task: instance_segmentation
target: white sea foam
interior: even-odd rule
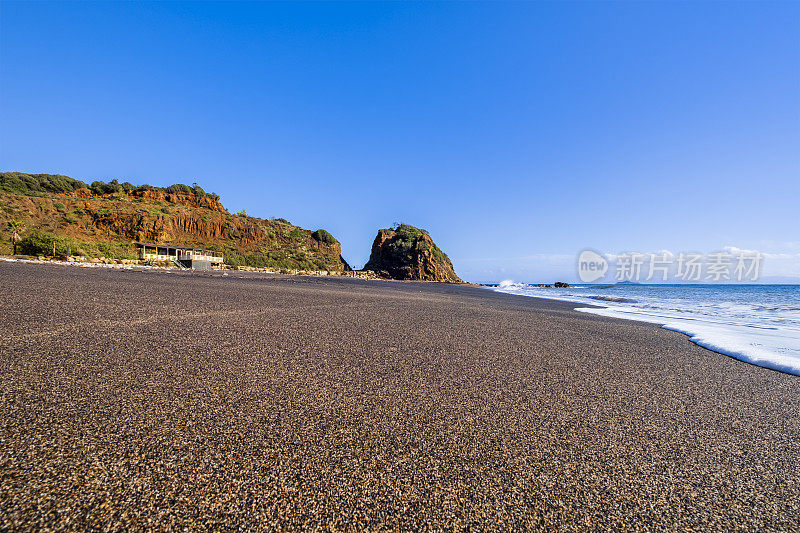
[[[565,289],[541,288],[506,280],[493,289],[499,292],[560,300],[589,305],[594,307],[576,307],[577,311],[612,317],[659,324],[666,329],[686,333],[692,342],[709,349],[752,364],[800,376],[800,286],[756,285],[648,285],[584,286]]]

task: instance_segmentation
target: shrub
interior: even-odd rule
[[[305,235],[302,230],[298,229],[300,228],[295,228],[289,233],[289,237],[293,240],[300,242],[304,242],[305,240]]]
[[[394,257],[403,261],[411,261],[413,258],[411,251],[412,251],[412,243],[410,243],[401,239],[397,239],[389,243],[388,246],[389,251]]]
[[[57,210],[61,211],[65,209],[65,205],[64,204],[60,202],[56,202],[53,207]]]
[[[207,196],[219,201],[219,195],[205,192],[196,182],[191,187],[184,184],[174,184],[166,188],[156,187],[149,185],[136,186],[129,182],[119,183],[117,179],[106,182],[97,180],[88,185],[82,181],[62,175],[38,174],[29,174],[17,172],[5,172],[0,174],[0,190],[13,193],[28,195],[43,196],[49,193],[55,194],[72,192],[81,188],[89,188],[94,195],[105,195],[136,191],[161,190],[172,193],[193,194],[200,196]]]
[[[37,174],[29,174],[17,172],[5,172],[0,174],[0,190],[4,190],[8,192],[31,195],[41,195],[44,193],[60,193],[71,192],[79,188],[88,187],[86,183],[63,175]]]
[[[398,224],[394,229],[398,237],[402,240],[408,242],[412,242],[425,233],[426,236],[428,233],[426,230],[420,229],[407,224]]]
[[[164,190],[171,193],[192,194],[202,197],[209,197],[218,201],[220,196],[215,193],[207,193],[199,184],[195,182],[190,186],[183,184],[174,184]]]
[[[336,239],[327,231],[323,229],[319,229],[312,233],[312,237],[318,241],[330,244],[337,243]]]
[[[94,244],[97,251],[96,255],[116,259],[136,259],[138,256],[134,248],[131,243],[123,242],[99,242]],[[84,246],[88,246],[85,243]]]
[[[328,257],[308,257],[304,254],[300,252],[296,253],[284,250],[276,250],[272,251],[266,250],[257,253],[245,254],[240,254],[230,250],[225,253],[225,264],[232,266],[239,266],[244,265],[253,267],[289,270],[327,270],[329,264],[335,264],[338,258]]]
[[[50,233],[37,230],[33,230],[30,234],[22,239],[19,244],[19,252],[25,255],[43,255],[48,256],[53,254],[54,246],[56,255],[66,255],[68,243],[65,238],[56,236]]]
[[[192,194],[193,190],[188,185],[182,184],[173,184],[165,189],[166,192],[173,193]]]
[[[245,264],[244,263],[241,255],[232,251],[229,251],[224,254],[224,260],[225,264],[235,267]]]
[[[449,257],[436,246],[434,245],[432,253],[433,253],[434,258],[437,262],[444,263],[450,263]]]
[[[82,242],[69,237],[57,236],[51,233],[38,230],[33,230],[29,235],[23,238],[19,245],[19,252],[26,255],[40,255],[49,256],[53,254],[54,243],[56,256],[64,256],[70,253],[74,255],[85,255],[89,257],[104,257],[116,259],[137,259],[136,251],[131,242]]]
[[[115,179],[110,182],[95,181],[91,183],[90,189],[94,195],[104,195],[118,193],[123,192],[123,188],[121,184]]]
[[[385,229],[379,230],[379,234],[383,236],[390,235],[393,230],[395,234],[387,246],[390,253],[400,260],[408,261],[413,258],[413,248],[416,242],[419,251],[430,251],[436,261],[444,263],[450,263],[449,259],[435,244],[431,246],[427,243],[417,240],[424,235],[429,235],[428,231],[406,224],[399,223],[394,225],[392,229]]]

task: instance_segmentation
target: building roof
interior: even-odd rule
[[[207,252],[211,254],[217,253],[222,255],[222,252],[211,250],[206,249],[199,247],[183,246],[167,244],[144,243],[142,242],[134,242],[133,244],[138,247],[164,248],[182,250],[187,250]]]

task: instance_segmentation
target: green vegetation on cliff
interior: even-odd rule
[[[132,259],[136,258],[135,241],[202,247],[222,252],[227,263],[233,266],[265,267],[288,270],[350,270],[342,258],[340,244],[324,228],[313,232],[293,225],[284,219],[260,219],[243,213],[229,214],[213,194],[206,193],[200,186],[174,185],[164,188],[96,181],[88,188],[84,182],[66,176],[9,172],[0,174],[0,253],[11,253],[11,237],[15,232],[23,239],[18,244],[18,252],[27,255],[52,255],[63,256],[68,253],[89,258]]]
[[[318,241],[330,244],[337,243],[336,239],[327,231],[323,229],[319,229],[312,233],[312,237]]]
[[[95,258],[104,257],[112,259],[137,259],[137,252],[132,242],[107,242],[103,241],[91,242],[83,241],[67,236],[58,236],[51,233],[34,229],[21,240],[18,245],[18,252],[23,255],[38,256],[52,256],[54,252],[56,256],[61,257],[69,255],[82,256],[89,258]]]
[[[214,193],[207,193],[196,183],[191,186],[183,184],[175,184],[165,188],[143,185],[137,186],[127,182],[120,183],[115,179],[108,182],[98,181],[93,181],[90,185],[82,181],[63,175],[41,174],[31,174],[16,172],[2,172],[0,176],[0,190],[13,193],[27,195],[59,194],[72,193],[80,189],[87,189],[94,195],[104,195],[135,192],[140,191],[156,190],[170,193],[191,194],[203,197],[209,197],[218,200],[219,196]]]

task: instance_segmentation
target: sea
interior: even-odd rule
[[[574,302],[577,311],[612,317],[658,324],[667,329],[684,333],[696,344],[719,353],[756,365],[800,376],[800,285],[745,285],[725,284],[681,285],[651,284],[578,285],[567,288],[544,288],[511,280],[506,280],[491,289],[504,293]]]

